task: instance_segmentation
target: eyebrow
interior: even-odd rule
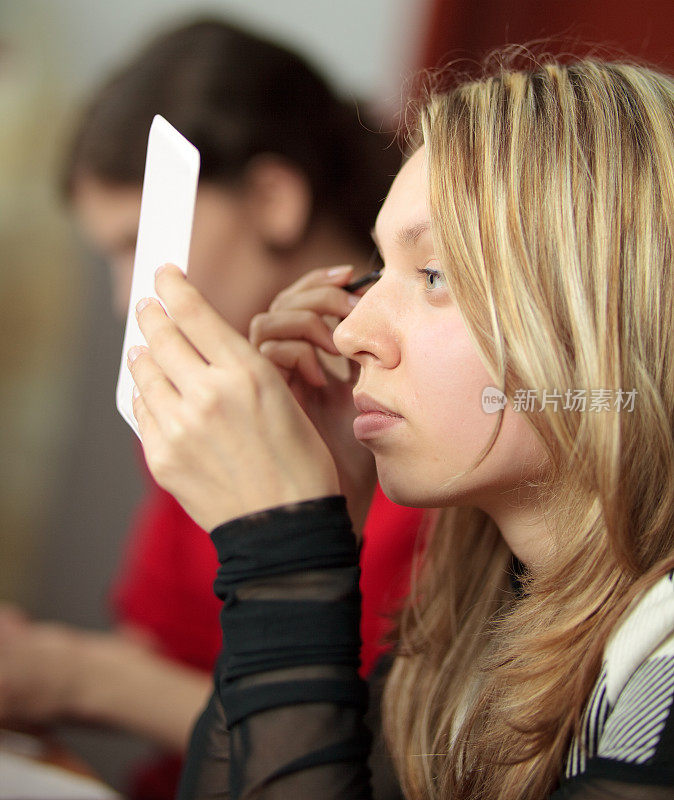
[[[399,245],[403,247],[408,247],[415,246],[422,235],[430,230],[430,222],[421,222],[414,225],[402,228],[398,231],[394,237],[394,241]],[[371,237],[381,252],[381,247],[374,227],[371,231]]]

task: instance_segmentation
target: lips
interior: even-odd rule
[[[400,418],[401,416],[382,404],[378,402],[368,395],[364,393],[354,394],[354,404],[357,410],[364,414],[366,413],[375,412],[394,417]]]
[[[359,440],[371,440],[381,437],[403,422],[403,417],[368,395],[360,392],[354,395],[354,403],[360,415],[354,419],[353,428],[355,437]]]

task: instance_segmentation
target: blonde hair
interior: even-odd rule
[[[520,595],[515,596],[510,583],[511,555],[492,520],[479,509],[445,509],[428,542],[418,582],[398,626],[399,647],[384,695],[384,726],[406,796],[460,800],[539,800],[553,791],[562,774],[567,751],[598,673],[606,640],[632,598],[674,565],[674,272],[674,80],[644,67],[588,59],[569,64],[543,61],[527,72],[502,67],[497,74],[430,97],[420,116],[427,154],[433,234],[448,282],[481,358],[510,403],[521,388],[607,390],[637,390],[633,411],[555,410],[550,405],[525,413],[550,455],[550,470],[541,486],[553,501],[556,549],[543,565],[525,574]]]

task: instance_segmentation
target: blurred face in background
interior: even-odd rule
[[[242,334],[247,336],[250,319],[257,313],[266,310],[274,297],[297,276],[292,264],[268,246],[270,239],[269,227],[273,226],[274,235],[290,237],[307,222],[300,205],[303,199],[286,198],[283,204],[285,217],[268,219],[260,207],[258,193],[230,190],[213,184],[201,183],[197,195],[188,270],[189,279],[230,324]],[[141,201],[141,187],[108,183],[85,173],[74,182],[73,209],[84,236],[109,267],[114,313],[122,320],[126,319],[129,299]],[[287,219],[293,213],[297,219]]]

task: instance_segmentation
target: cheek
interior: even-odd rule
[[[420,413],[414,422],[423,427],[423,438],[443,452],[445,463],[450,462],[454,466],[466,462],[483,447],[494,425],[494,417],[483,412],[481,405],[482,390],[493,383],[472,343],[458,314],[452,314],[448,320],[439,319],[433,327],[417,333],[409,343],[408,362],[411,366],[410,385],[415,387],[412,398],[413,408]]]
[[[218,220],[203,220],[200,226],[195,225],[191,248],[188,274],[190,280],[203,295],[230,324],[243,335],[247,335],[250,319],[257,313],[265,310],[278,292],[275,284],[269,280],[270,272],[267,268],[268,256],[257,247],[255,239],[232,216]]]
[[[233,213],[213,214],[208,206],[200,205],[199,200],[196,206],[190,251],[188,273],[190,280],[210,302],[214,301],[219,285],[224,282],[231,284],[232,265],[238,260],[239,241]]]
[[[506,406],[498,436],[490,452],[478,467],[472,468],[478,457],[490,440],[498,422],[498,414],[485,412],[482,407],[482,391],[495,384],[478,355],[460,316],[452,309],[449,314],[407,322],[401,361],[400,381],[398,385],[400,408],[405,410],[407,426],[402,438],[374,448],[380,482],[384,491],[395,503],[414,506],[472,505],[519,483],[523,478],[534,477],[545,460],[545,451],[537,436],[521,414]]]
[[[416,440],[408,466],[416,478],[423,478],[426,504],[470,504],[498,492],[512,488],[523,479],[532,479],[538,476],[540,468],[546,461],[545,450],[537,435],[523,415],[507,404],[496,441],[489,453],[479,466],[473,469],[473,465],[490,440],[498,422],[498,414],[485,412],[482,407],[482,393],[485,387],[494,386],[494,382],[478,355],[460,318],[445,322],[409,343],[416,350],[416,358],[409,358],[415,372],[409,375],[410,385],[417,387],[412,397],[414,416],[412,422]],[[469,470],[444,492],[440,487],[465,470]],[[444,348],[428,347],[428,342],[445,342]]]
[[[117,260],[109,265],[109,275],[111,287],[113,309],[118,319],[125,320],[127,316],[130,297],[133,272],[133,257],[122,260]]]
[[[452,482],[459,474],[471,468],[491,437],[499,415],[485,413],[482,408],[482,389],[495,384],[478,355],[459,314],[453,310],[408,327],[413,334],[406,336],[402,363],[406,363],[402,386],[414,387],[403,396],[408,424],[407,435],[400,447],[375,451],[381,485],[388,496],[396,502],[414,506],[469,505],[486,490],[501,484],[506,472],[512,471],[509,459],[518,443],[519,430],[509,429],[507,438],[501,443],[502,428],[496,443],[501,446],[497,453],[493,450],[481,466]]]
[[[506,488],[514,486],[523,480],[532,481],[541,478],[541,470],[549,464],[549,457],[542,441],[523,413],[514,411],[509,403],[504,411],[502,426],[493,449],[485,463],[489,468],[494,477],[494,483]]]

